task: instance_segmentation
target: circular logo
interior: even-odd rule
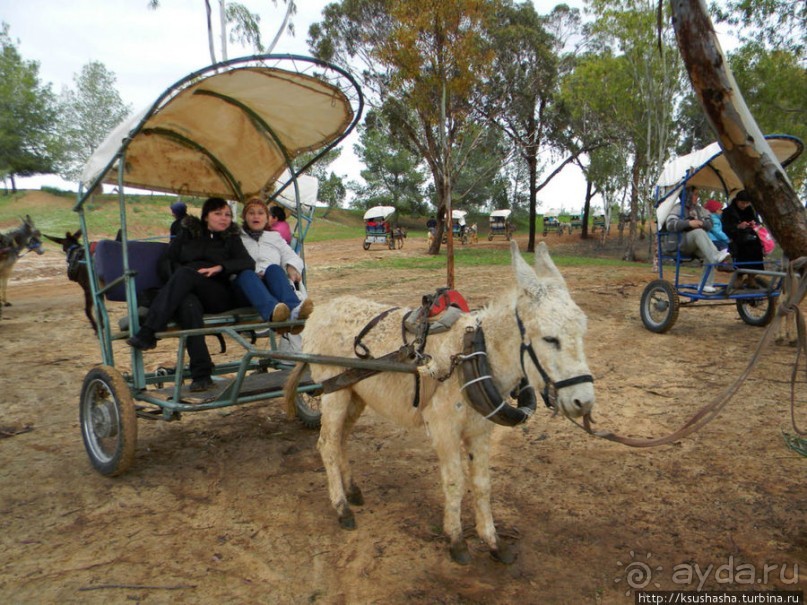
[[[629,596],[632,590],[641,590],[647,587],[652,581],[654,571],[660,571],[664,568],[657,566],[653,569],[649,563],[649,559],[653,556],[650,552],[646,553],[644,560],[636,560],[636,554],[632,549],[630,552],[631,559],[627,564],[617,560],[617,565],[623,569],[621,575],[615,579],[615,583],[619,583],[624,580],[626,584],[625,596]],[[655,589],[660,587],[659,583],[654,583]]]

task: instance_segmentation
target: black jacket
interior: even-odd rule
[[[172,239],[160,267],[161,275],[166,282],[178,267],[186,266],[196,269],[221,265],[225,270],[213,278],[225,281],[244,270],[254,270],[255,262],[246,250],[241,240],[239,227],[234,223],[226,231],[218,233],[209,232],[199,218],[190,215],[182,219],[181,228],[178,235]]]

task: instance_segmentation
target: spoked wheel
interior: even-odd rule
[[[134,404],[131,394],[121,374],[111,366],[100,366],[91,370],[84,379],[80,402],[80,422],[83,440],[92,465],[100,473],[106,476],[116,476],[126,471],[133,464],[137,434],[137,422]]]
[[[771,322],[774,316],[776,308],[776,298],[772,296],[765,296],[765,297],[749,299],[738,299],[736,302],[736,308],[741,319],[748,325],[761,327],[766,326]]]
[[[316,429],[320,428],[321,420],[320,401],[320,397],[311,395],[306,393],[297,393],[295,400],[295,406],[297,415],[305,427],[311,429]]]
[[[640,311],[643,324],[649,330],[656,333],[663,333],[671,329],[677,319],[680,305],[678,295],[672,284],[664,280],[659,279],[651,282],[647,285],[642,294]]]
[[[364,242],[363,243],[363,248],[366,252],[367,249],[368,251],[370,247],[370,243],[366,241]]]

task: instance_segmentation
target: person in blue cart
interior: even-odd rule
[[[183,219],[187,216],[187,206],[184,202],[178,201],[170,205],[170,209],[174,218],[174,219],[170,227],[170,234],[171,238],[176,237],[179,233]]]
[[[166,283],[158,291],[138,332],[126,341],[129,345],[142,351],[156,348],[156,333],[164,330],[171,319],[176,320],[183,329],[203,328],[203,313],[221,313],[240,306],[239,294],[230,279],[243,272],[254,273],[255,262],[243,245],[238,227],[233,223],[232,210],[223,198],[211,197],[204,203],[200,219],[190,215],[183,219],[179,233],[171,242],[160,263],[161,275]],[[203,335],[187,337],[187,347],[190,360],[191,391],[204,391],[213,386],[212,375],[214,367]]]
[[[719,251],[709,237],[708,232],[712,226],[711,214],[698,204],[698,189],[690,186],[685,193],[685,204],[683,210],[680,198],[672,208],[665,222],[665,230],[672,232],[682,232],[680,247],[681,254],[693,255],[703,259],[707,264],[719,264],[729,257],[729,251]],[[716,272],[708,267],[704,267],[704,271],[709,273],[703,287],[703,292],[711,294],[718,291],[713,285]]]

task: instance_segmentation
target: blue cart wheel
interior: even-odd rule
[[[85,378],[82,386],[80,404],[80,423],[84,445],[93,467],[104,476],[115,476],[123,473],[133,464],[137,434],[137,420],[133,399],[127,385],[119,371],[109,366],[99,366],[91,370]]]
[[[744,299],[738,299],[736,302],[736,308],[741,319],[747,324],[752,326],[763,327],[769,325],[773,318],[776,310],[776,297],[772,296],[765,296],[760,298]]]
[[[642,294],[640,306],[640,311],[642,322],[647,329],[656,333],[664,333],[671,329],[678,317],[680,303],[678,295],[672,284],[665,280],[658,279],[651,282],[646,286]]]

